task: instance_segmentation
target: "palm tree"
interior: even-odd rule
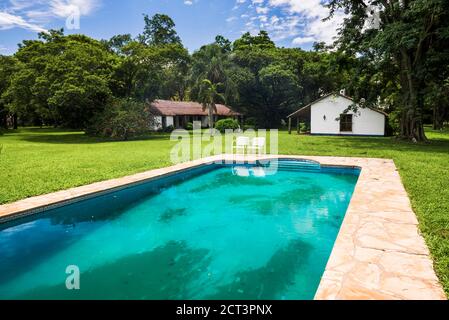
[[[222,102],[225,100],[223,94],[218,93],[218,88],[219,84],[215,84],[211,82],[211,81],[207,79],[203,79],[199,85],[198,103],[202,103],[203,111],[208,110],[208,122],[210,133],[210,135],[213,135],[214,121],[214,115],[217,111],[216,102]]]

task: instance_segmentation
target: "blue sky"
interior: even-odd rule
[[[338,26],[344,15],[338,14],[332,21],[321,22],[328,12],[323,5],[323,0],[0,0],[0,54],[13,54],[17,48],[17,44],[26,39],[35,39],[39,31],[64,27],[67,33],[82,33],[98,39],[107,39],[116,34],[131,33],[134,37],[143,30],[143,14],[165,13],[172,17],[176,24],[176,29],[186,47],[191,51],[198,49],[201,45],[212,42],[216,35],[220,34],[232,40],[239,38],[244,31],[255,33],[262,29],[267,30],[274,41],[280,46],[310,48],[314,41],[331,42]],[[67,20],[76,29],[68,30],[66,24]],[[76,21],[75,16],[79,16],[79,30]]]

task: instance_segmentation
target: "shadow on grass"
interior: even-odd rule
[[[55,129],[45,128],[42,129],[38,128],[28,128],[25,130],[20,130],[14,133],[18,133],[18,139],[29,142],[38,143],[63,144],[85,144],[112,143],[135,141],[160,140],[170,140],[170,135],[168,134],[153,133],[131,138],[127,140],[119,140],[107,138],[92,137],[87,135],[83,132],[76,132],[72,130]]]
[[[296,136],[300,144],[304,144],[314,155],[318,152],[329,155],[352,156],[376,156],[376,153],[381,153],[383,156],[390,157],[391,152],[418,153],[432,153],[449,154],[449,140],[436,138],[432,138],[426,143],[415,143],[398,139],[394,137],[337,137],[315,136]],[[279,148],[282,149],[282,144]],[[340,155],[340,150],[342,151]]]

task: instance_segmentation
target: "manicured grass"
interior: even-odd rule
[[[27,197],[139,172],[150,169],[170,165],[170,150],[175,143],[170,141],[168,135],[152,135],[143,140],[123,142],[109,142],[87,137],[81,132],[64,131],[52,129],[29,128],[6,132],[0,139],[3,149],[0,158],[0,203],[6,203]],[[420,222],[420,228],[434,257],[436,271],[448,295],[449,292],[449,132],[435,132],[428,130],[427,134],[430,139],[429,144],[415,144],[401,141],[391,138],[341,137],[324,137],[289,135],[285,132],[280,132],[279,141],[279,154],[318,155],[371,157],[394,159]]]
[[[83,132],[64,131],[52,129],[40,129],[28,128],[8,132],[0,137],[0,145],[4,146],[0,158],[0,203],[10,202],[27,197],[51,192],[139,172],[154,168],[166,166],[170,164],[169,152],[174,143],[169,140],[169,135],[157,135],[151,136],[144,140],[121,142],[110,142],[85,136]]]

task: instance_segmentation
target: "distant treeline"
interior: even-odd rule
[[[264,30],[255,36],[247,33],[233,42],[221,36],[216,37],[215,42],[203,46],[192,54],[188,52],[177,34],[173,20],[166,15],[144,16],[145,28],[135,39],[129,34],[115,36],[108,40],[96,40],[83,35],[65,35],[62,29],[39,34],[39,40],[23,40],[14,56],[0,56],[0,127],[23,125],[49,125],[83,129],[89,128],[105,114],[111,115],[109,108],[116,108],[111,119],[120,114],[122,119],[133,119],[122,115],[128,107],[135,111],[135,103],[145,104],[155,99],[190,100],[201,102],[206,107],[222,101],[245,115],[246,122],[257,127],[270,128],[279,127],[289,113],[327,93],[344,89],[362,105],[381,107],[391,114],[390,120],[399,134],[409,138],[422,139],[417,131],[427,117],[436,127],[441,127],[448,116],[449,86],[448,47],[441,42],[447,38],[430,35],[419,43],[420,35],[416,30],[399,29],[394,32],[410,33],[406,52],[400,43],[392,42],[389,20],[385,19],[378,30],[368,30],[360,23],[367,18],[351,7],[353,20],[347,20],[335,44],[331,48],[322,43],[315,43],[311,51],[294,48],[278,48]],[[331,1],[331,10],[341,10],[345,5],[345,1]],[[440,19],[438,32],[449,34],[446,21]],[[420,56],[409,55],[412,50],[419,50]],[[441,18],[448,15],[447,11],[439,13]],[[429,9],[421,8],[428,17]],[[403,86],[410,81],[408,89]],[[203,89],[205,82],[210,87]],[[123,100],[133,101],[121,104]]]

